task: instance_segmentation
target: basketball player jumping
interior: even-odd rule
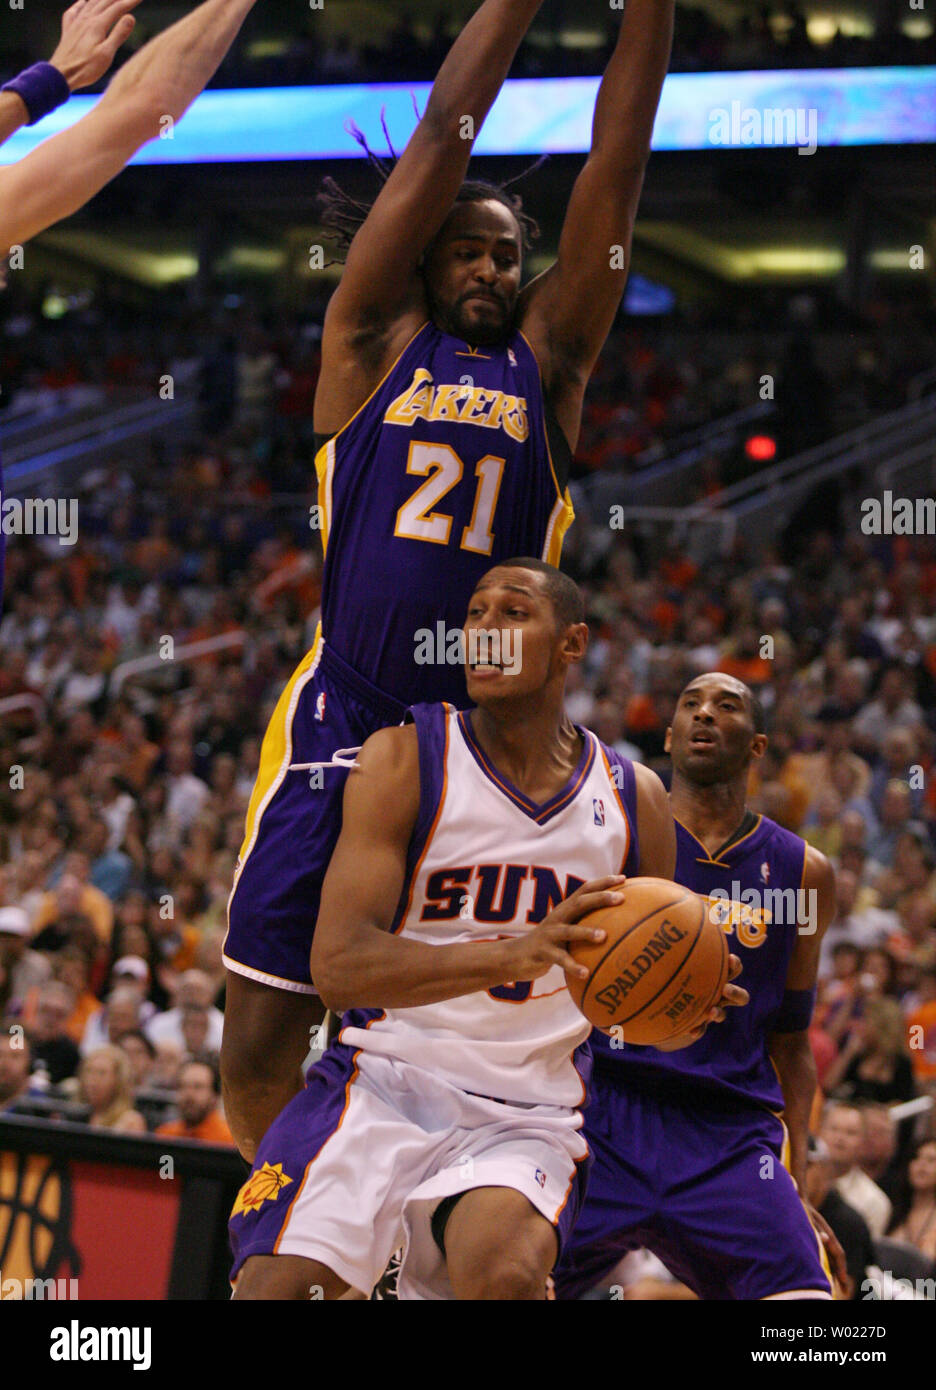
[[[623,873],[671,877],[675,856],[674,829],[663,787],[656,775],[621,758],[567,718],[563,706],[567,669],[582,659],[587,641],[582,594],[569,578],[534,558],[500,564],[483,577],[470,602],[465,633],[470,654],[473,630],[521,638],[523,660],[511,670],[481,654],[468,656],[467,691],[476,708],[460,714],[448,704],[417,705],[406,727],[385,729],[370,737],[346,783],[342,832],[325,879],[312,959],[313,972],[328,1006],[344,1013],[340,1034],[266,1135],[230,1218],[238,1299],[309,1298],[316,1285],[327,1299],[373,1288],[398,1245],[404,1244],[399,1286],[401,1298],[538,1299],[580,1206],[587,1146],[581,1138],[582,1048],[591,1028],[569,997],[563,969],[587,975],[566,949],[571,941],[604,939],[604,933],[577,923],[588,912],[619,901]],[[710,1018],[724,1018],[726,1003],[745,1003],[747,994],[730,983]]]
[[[473,587],[492,562],[527,553],[556,562],[572,515],[566,484],[587,382],[624,295],[633,226],[672,40],[674,0],[629,0],[596,104],[592,151],[574,187],[555,266],[521,289],[529,223],[517,198],[492,185],[464,182],[472,146],[542,0],[485,0],[459,36],[437,77],[423,118],[370,210],[332,188],[327,220],[350,242],[345,271],[326,315],[315,421],[322,442],[317,459],[325,554],[321,632],[280,699],[266,734],[231,900],[224,954],[228,977],[222,1064],[226,1115],[242,1153],[251,1160],[268,1125],[299,1088],[311,1029],[323,1017],[308,962],[324,874],[339,832],[344,771],[329,764],[311,790],[309,772],[289,769],[330,763],[337,750],[360,746],[376,729],[397,723],[416,700],[465,704],[464,672],[440,651],[416,659],[420,635],[459,630]]]
[[[256,0],[206,0],[197,9],[144,46],[111,81],[103,97],[83,120],[49,139],[17,163],[0,169],[0,289],[4,287],[6,261],[10,251],[78,210],[119,173],[142,145],[169,129],[168,121],[178,121],[218,68]],[[119,47],[129,36],[136,22],[130,12],[140,0],[79,0],[64,15],[62,41],[51,62],[37,64],[17,76],[0,91],[0,144],[28,121],[32,125],[65,101],[73,90],[97,81],[108,69]],[[0,528],[0,602],[2,606],[5,533]],[[0,472],[0,502],[4,481]]]
[[[816,1072],[807,1033],[814,1002],[820,943],[835,909],[834,874],[825,857],[789,831],[745,808],[749,769],[767,747],[761,706],[748,687],[732,677],[713,673],[697,677],[682,692],[665,742],[673,764],[671,803],[676,823],[676,881],[711,899],[712,911],[721,911],[752,1000],[746,1009],[732,1010],[725,1025],[676,1055],[626,1045],[595,1030],[591,1040],[595,1064],[584,1132],[594,1158],[585,1207],[555,1276],[559,1297],[578,1297],[606,1279],[626,1250],[649,1247],[698,1297],[712,1299],[829,1299],[830,1281],[818,1229],[838,1269],[843,1267],[842,1251],[823,1219],[804,1204],[809,1112],[816,1091]]]

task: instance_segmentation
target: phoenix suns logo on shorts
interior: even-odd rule
[[[282,1189],[293,1183],[294,1179],[285,1174],[281,1162],[273,1165],[266,1161],[261,1168],[252,1173],[238,1193],[231,1215],[235,1216],[256,1211],[268,1201],[275,1201]]]

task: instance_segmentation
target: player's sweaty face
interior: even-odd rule
[[[457,205],[426,256],[425,278],[434,320],[443,330],[475,346],[492,345],[504,340],[511,330],[522,274],[522,247],[519,225],[510,210],[495,200]]]
[[[493,699],[511,698],[538,690],[546,683],[557,638],[555,616],[551,602],[540,590],[538,575],[518,569],[486,575],[470,600],[465,627],[466,681],[471,699],[480,706]]]
[[[704,785],[727,779],[744,769],[750,756],[754,731],[743,688],[727,676],[702,678],[692,683],[680,696],[665,748],[672,756],[674,767],[689,781]]]

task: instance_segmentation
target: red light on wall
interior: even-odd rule
[[[745,452],[748,458],[754,461],[763,462],[775,459],[777,452],[777,441],[768,436],[753,436],[746,441]]]

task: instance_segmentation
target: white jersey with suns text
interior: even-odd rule
[[[586,730],[582,755],[569,783],[546,803],[534,804],[494,768],[474,736],[470,715],[438,703],[416,706],[409,712],[419,737],[420,807],[408,854],[406,879],[391,931],[436,946],[496,940],[528,932],[582,883],[611,874],[634,873],[638,862],[634,767]],[[517,981],[436,1004],[385,1010],[354,1010],[344,1015],[340,1042],[422,1067],[467,1092],[510,1102],[575,1107],[583,1102],[591,1054],[581,1051],[591,1027],[570,999],[562,969],[557,966],[535,982]]]

